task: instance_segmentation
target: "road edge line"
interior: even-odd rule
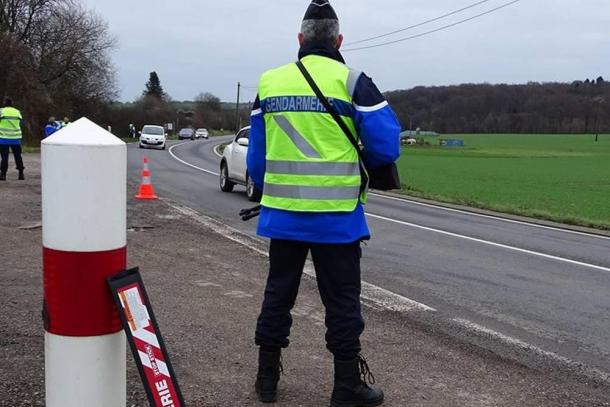
[[[163,202],[181,214],[188,217],[219,234],[268,258],[268,253],[266,249],[266,242],[252,237],[234,228],[208,216],[201,214],[195,210],[167,199],[161,198]],[[373,308],[380,307],[386,310],[391,311],[405,313],[414,311],[427,312],[436,312],[436,309],[385,289],[363,281],[361,294],[364,304]],[[304,273],[315,280],[315,269],[309,261],[304,268]]]
[[[450,232],[434,228],[428,227],[383,216],[372,213],[366,212],[366,216],[377,219],[406,226],[441,234],[474,242],[508,250],[516,251],[525,254],[544,258],[559,262],[565,263],[606,272],[610,272],[610,268],[593,264],[578,261],[531,250],[519,248],[514,246],[503,244]],[[220,174],[193,165],[179,158],[173,153],[173,149],[189,142],[186,142],[170,147],[169,152],[172,157],[183,164],[195,169],[216,176]],[[430,308],[424,305],[421,309]],[[403,199],[393,198],[397,200]]]
[[[553,352],[548,351],[513,337],[501,333],[468,320],[460,318],[454,318],[450,321],[469,331],[482,336],[487,336],[510,347],[516,348],[520,350],[537,354],[539,357],[554,361],[556,363],[567,366],[574,371],[579,372],[591,378],[608,383],[610,383],[610,373],[604,371],[587,365],[582,363],[576,362],[566,357]]]
[[[514,348],[535,353],[541,357],[567,367],[590,378],[610,384],[610,374],[599,369],[572,360],[568,358],[543,349],[516,338],[504,334],[465,319],[448,317],[448,321],[458,325],[475,335],[488,336],[510,348]],[[268,258],[267,245],[263,240],[250,236],[218,220],[200,213],[193,209],[162,197],[161,201],[180,214],[186,216],[226,238]],[[361,298],[364,306],[373,309],[381,309],[406,315],[412,313],[438,313],[436,309],[385,289],[363,281]],[[304,269],[304,274],[315,281],[315,270],[312,263],[308,260]],[[474,345],[483,349],[484,347]]]
[[[472,216],[495,220],[537,228],[545,229],[560,232],[605,240],[610,240],[610,232],[581,226],[565,224],[517,215],[508,213],[496,212],[490,210],[477,208],[414,197],[408,195],[400,196],[397,194],[374,190],[370,192],[370,196],[375,196],[383,199],[403,202],[414,205],[428,207],[462,214]]]
[[[219,176],[219,174],[212,171],[201,168],[191,164],[181,159],[175,154],[174,154],[173,150],[178,147],[187,144],[191,143],[189,142],[185,142],[183,143],[175,144],[168,149],[169,155],[177,161],[189,167],[206,173],[215,176]]]
[[[488,336],[507,346],[535,353],[542,357],[564,365],[593,379],[600,380],[606,383],[610,383],[610,374],[599,369],[591,367],[585,364],[576,362],[568,358],[535,346],[516,338],[506,335],[465,319],[457,318],[449,318],[450,322],[457,324],[473,334]],[[160,200],[179,213],[192,219],[228,239],[244,246],[267,258],[268,256],[265,242],[244,233],[211,217],[201,214],[193,209],[164,198]],[[363,305],[373,309],[381,309],[406,314],[416,311],[428,313],[434,313],[439,311],[431,307],[372,284],[362,281],[362,293]],[[188,143],[183,143],[172,146],[169,150],[174,159],[192,168],[214,175],[219,175],[190,164],[180,159],[172,153],[171,149]],[[468,214],[496,218],[490,215],[484,215],[431,204],[423,204],[429,206]],[[315,280],[315,270],[309,261],[305,265],[304,274]],[[409,226],[413,224],[376,215],[371,217],[389,220],[393,222],[403,223]],[[402,201],[411,202],[407,199],[394,197],[377,194],[381,197]],[[557,228],[557,230],[588,235],[587,233],[579,232]],[[498,217],[497,219],[526,224],[531,225],[527,222],[520,222]],[[534,226],[541,226],[545,228],[554,228],[542,225],[530,224]],[[417,225],[412,225],[420,228],[433,229]],[[479,239],[463,237],[478,241]],[[579,265],[592,266],[584,263]],[[213,151],[217,154],[216,146]]]
[[[406,195],[401,197],[397,194],[372,190],[369,195],[378,197],[382,199],[398,201],[414,205],[427,207],[478,217],[543,229],[605,240],[610,240],[610,232],[606,233],[602,230],[557,223],[540,219],[524,217],[507,213],[503,213],[472,207],[467,207],[444,202],[427,200]],[[217,176],[218,174],[190,164],[178,158],[171,151],[175,147],[189,143],[185,142],[170,147],[170,154],[174,158],[180,162],[192,168]],[[218,148],[222,145],[222,143],[215,146],[212,150],[220,159],[224,156],[218,152]],[[579,230],[580,227],[585,230]]]
[[[610,268],[607,267],[579,261],[540,252],[500,243],[493,242],[488,240],[472,237],[435,228],[420,225],[413,223],[387,217],[370,213],[366,213],[367,216],[377,219],[401,225],[447,236],[461,239],[481,244],[503,249],[513,251],[532,256],[540,257],[558,262],[565,263],[582,267],[610,273]]]

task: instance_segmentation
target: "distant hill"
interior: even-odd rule
[[[418,87],[408,90],[391,91],[386,94],[388,100],[396,112],[404,129],[417,128],[445,133],[593,133],[597,132],[610,133],[610,84],[601,77],[595,80],[576,81],[572,83],[530,83],[523,85],[515,85],[467,84],[455,86],[431,87]]]

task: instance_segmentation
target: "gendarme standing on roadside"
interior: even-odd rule
[[[258,226],[258,235],[270,238],[270,269],[263,303],[256,330],[256,343],[259,347],[259,368],[255,387],[261,401],[274,402],[277,398],[281,349],[287,347],[292,320],[290,312],[295,303],[304,266],[308,253],[312,254],[320,294],[326,310],[326,346],[334,356],[335,376],[330,406],[377,406],[383,403],[383,391],[370,386],[371,376],[367,363],[361,355],[360,336],[364,329],[360,300],[361,284],[360,262],[362,241],[370,238],[363,207],[367,193],[363,180],[358,152],[321,101],[326,98],[353,134],[357,134],[364,148],[363,157],[368,168],[382,167],[394,162],[400,155],[399,137],[400,127],[395,115],[382,95],[369,77],[346,66],[339,49],[343,41],[336,13],[327,0],[314,0],[307,10],[298,39],[300,44],[299,58],[303,66],[292,63],[265,73],[260,80],[259,93],[252,114],[252,125],[247,163],[250,176],[263,193],[261,216]],[[301,68],[309,73],[324,98],[319,98]]]
[[[21,147],[22,133],[21,127],[22,123],[22,116],[19,110],[13,106],[13,101],[9,98],[5,98],[3,106],[0,110],[0,155],[1,159],[0,164],[0,181],[6,180],[6,175],[8,170],[9,150],[11,149],[16,163],[16,167],[19,173],[18,180],[24,180],[24,167],[22,157],[22,151]]]

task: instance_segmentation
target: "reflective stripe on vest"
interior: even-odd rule
[[[338,176],[360,176],[360,167],[358,163],[335,163],[313,162],[300,162],[278,161],[267,161],[266,166],[266,171],[276,174],[305,175]]]
[[[281,198],[307,199],[310,200],[351,200],[354,196],[358,196],[360,190],[360,186],[352,187],[345,187],[341,188],[337,187],[318,187],[294,185],[282,185],[265,183],[264,187],[265,193],[272,197]]]
[[[266,169],[262,205],[266,207],[284,210],[310,212],[353,212],[360,199],[365,203],[366,195],[361,193],[361,178],[358,154],[343,132],[321,103],[294,63],[266,72],[261,79],[259,94],[266,127]],[[313,55],[301,59],[322,91],[337,110],[353,133],[357,134],[353,118],[352,95],[359,73],[332,59]]]
[[[21,122],[22,117],[21,114],[17,109],[11,107],[8,107],[0,109],[0,139],[17,140],[22,139]]]

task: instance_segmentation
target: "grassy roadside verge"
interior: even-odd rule
[[[610,136],[602,136],[597,143],[592,136],[500,135],[454,135],[446,137],[466,140],[466,148],[450,149],[438,147],[438,140],[430,139],[430,147],[405,148],[399,164],[403,185],[402,194],[444,202],[582,226],[610,230]]]
[[[225,149],[230,143],[226,143],[218,145],[217,149],[218,153],[222,155],[223,154]]]
[[[28,145],[22,145],[22,152],[25,153],[40,153],[41,150],[40,145],[36,146]]]

